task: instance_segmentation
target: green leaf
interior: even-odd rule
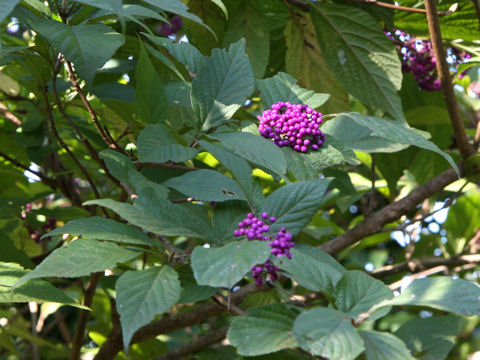
[[[384,301],[376,307],[392,305],[403,305],[424,306],[457,314],[469,316],[480,315],[480,288],[476,283],[461,279],[453,279],[449,277],[441,276],[436,277],[417,279],[411,284],[398,296],[390,300]]]
[[[116,264],[131,260],[139,255],[139,253],[128,250],[110,242],[105,242],[88,239],[82,239],[71,242],[65,246],[55,250],[36,267],[35,269],[24,276],[14,285],[17,286],[28,280],[43,277],[64,277],[71,278],[89,275],[92,273],[114,268]]]
[[[360,315],[367,313],[374,305],[379,303],[383,300],[390,299],[393,297],[392,291],[382,282],[373,278],[361,271],[355,270],[351,271],[347,271],[337,285],[337,292],[336,301],[338,310],[345,312],[355,320],[359,319]]]
[[[21,278],[30,272],[29,270],[24,270],[20,265],[12,263],[6,263],[0,262],[0,303],[32,302],[30,301],[41,302],[52,302],[64,304],[86,309],[89,308],[84,307],[68,296],[62,291],[56,288],[50,283],[44,280],[40,280],[38,279],[25,282],[18,286],[14,287],[14,284]]]
[[[124,16],[123,15],[123,7],[122,0],[75,0],[75,2],[79,2],[82,3],[105,10],[110,13],[118,15],[120,17]]]
[[[227,9],[223,3],[222,0],[210,0],[215,4],[221,9],[224,14],[226,19],[228,19],[228,13]]]
[[[391,334],[385,332],[361,330],[359,333],[364,342],[366,351],[366,356],[367,360],[412,360],[414,359],[403,341]]]
[[[291,76],[280,71],[278,74],[271,78],[256,81],[256,87],[260,90],[260,94],[264,108],[270,108],[271,106],[279,101],[290,102],[294,104],[304,104],[316,109],[328,100],[329,96],[328,94],[324,94],[316,93],[315,91],[302,88],[296,84],[296,80]]]
[[[416,129],[407,127],[397,122],[383,118],[368,116],[357,113],[343,114],[329,121],[322,127],[322,131],[333,136],[340,141],[346,144],[354,150],[366,152],[394,152],[404,149],[406,146],[411,145],[438,153],[448,161],[458,174],[458,169],[451,156],[444,152],[433,143],[428,140],[423,136]]]
[[[116,294],[117,292],[116,305],[119,313],[122,330],[124,348],[127,349],[133,335],[139,328],[153,320],[155,316],[164,313],[177,302],[180,297],[181,289],[177,273],[170,266],[157,266],[145,270],[129,271],[125,272],[118,280],[116,284]]]
[[[192,205],[192,207],[188,207],[177,204],[173,204],[169,201],[158,196],[154,188],[146,186],[140,194],[134,206],[124,203],[114,201],[110,199],[101,199],[88,201],[83,205],[96,205],[103,206],[112,210],[131,223],[153,233],[166,236],[189,236],[197,238],[204,238],[208,237],[210,230],[210,222],[205,212],[193,211],[201,205]]]
[[[402,80],[401,63],[393,42],[387,39],[377,22],[367,13],[360,9],[345,5],[323,4],[311,4],[310,11],[316,32],[318,42],[328,65],[349,92],[365,104],[387,111],[397,119],[404,121],[400,97],[397,93],[401,86]]]
[[[263,168],[270,170],[279,175],[285,174],[286,170],[286,161],[283,151],[271,141],[267,140],[260,136],[254,135],[250,133],[238,132],[231,133],[220,133],[211,135],[212,138],[220,140],[223,146],[232,152],[248,161],[258,165]]]
[[[152,125],[147,125],[143,131],[140,134],[137,141],[138,152],[140,161],[145,162],[162,163],[167,161],[182,162],[195,157],[198,151],[192,148],[179,144],[175,137],[165,125],[161,124],[156,124]]]
[[[198,245],[191,254],[191,264],[196,280],[199,285],[206,285],[214,287],[220,287],[231,288],[249,272],[254,265],[263,263],[268,259],[271,249],[266,242],[243,240],[245,241],[233,242],[219,248],[206,248]]]
[[[287,168],[293,175],[297,180],[304,181],[314,180],[319,177],[312,162],[307,157],[300,153],[292,149],[287,147],[283,147],[282,150],[284,152],[285,158],[287,162]]]
[[[216,34],[207,26],[205,25],[199,17],[189,12],[187,7],[182,1],[178,0],[145,0],[145,2],[161,9],[168,12],[174,13],[191,20],[203,26],[207,29],[212,33],[215,38]]]
[[[183,64],[187,66],[188,70],[193,73],[197,73],[200,69],[204,62],[205,58],[199,50],[189,43],[183,42],[176,43],[172,40],[167,38],[154,36],[145,33],[141,33],[151,41],[156,44],[167,49],[170,54]]]
[[[219,161],[221,162],[223,166],[229,170],[237,181],[245,196],[251,208],[259,209],[264,200],[264,196],[260,184],[253,179],[252,174],[252,170],[247,161],[229,151],[219,143],[210,143],[202,140],[198,143]]]
[[[202,125],[202,130],[205,131],[216,127],[230,119],[237,110],[242,106],[246,99],[252,92],[254,88],[254,78],[252,69],[245,51],[245,40],[243,39],[231,45],[228,52],[224,50],[216,49],[212,50],[212,55],[205,60],[196,77],[192,82],[192,104],[198,123]]]
[[[294,280],[307,289],[317,292],[321,291],[333,296],[335,293],[335,286],[342,277],[346,270],[334,259],[326,253],[314,247],[305,244],[301,244],[292,250],[291,248],[292,259],[283,258],[275,259],[275,263],[280,269],[284,271]]]
[[[465,319],[455,316],[438,316],[427,318],[415,318],[408,321],[401,326],[396,330],[395,335],[404,341],[410,351],[414,355],[421,354],[421,360],[442,360],[446,359],[449,353],[455,345],[455,337],[465,328],[466,324]]]
[[[242,190],[234,180],[214,170],[200,169],[200,170],[188,172],[181,176],[170,179],[162,184],[163,185],[174,189],[188,196],[199,200],[208,201],[216,201],[218,202],[230,200],[245,200]]]
[[[84,238],[113,241],[122,243],[144,245],[152,245],[152,242],[148,236],[142,231],[134,227],[110,219],[94,216],[96,217],[82,218],[76,219],[69,222],[65,225],[43,235],[42,238],[63,234],[80,235]]]
[[[257,6],[257,2],[249,0],[236,1],[235,7],[231,12],[231,16],[227,24],[226,30],[224,34],[224,45],[226,46],[238,41],[243,35],[246,40],[246,52],[249,58],[254,74],[255,78],[262,78],[265,72],[269,57],[270,49],[270,31],[262,13]]]
[[[234,240],[238,240],[238,237],[234,236],[234,230],[238,229],[238,223],[243,220],[248,212],[252,210],[248,208],[245,202],[237,201],[229,201],[227,202],[219,203],[215,205],[212,223],[212,234],[211,239],[217,244],[224,244]]]
[[[1,22],[6,18],[19,2],[21,0],[0,0],[0,22]]]
[[[351,143],[344,143],[326,132],[325,137],[325,141],[318,150],[308,152],[305,156],[313,165],[316,169],[321,169],[345,163],[346,162],[353,165],[358,165],[360,162],[352,149],[348,147]]]
[[[364,349],[363,342],[347,316],[339,311],[327,308],[317,308],[303,313],[295,320],[293,331],[294,336],[297,341],[299,346],[313,355],[320,356],[333,360],[354,360]]]
[[[335,75],[328,67],[318,44],[310,14],[299,10],[290,9],[291,13],[290,19],[285,29],[286,52],[285,53],[285,66],[286,72],[294,77],[305,88],[330,94],[328,101],[322,106],[322,110],[327,113],[334,113],[346,111],[349,107],[348,94],[344,87],[337,79]]]
[[[246,356],[253,356],[266,354],[278,351],[287,348],[293,348],[298,345],[292,335],[292,330],[295,319],[300,312],[294,307],[278,303],[269,305],[255,307],[248,310],[247,315],[234,318],[227,335],[227,338],[231,344],[237,348],[238,354]]]
[[[105,164],[112,176],[125,183],[129,184],[129,172],[135,169],[135,167],[131,160],[125,155],[118,152],[118,151],[108,149],[100,152],[99,157],[104,160]]]
[[[114,31],[109,27],[99,24],[85,25],[87,24],[69,25],[51,20],[36,19],[31,26],[42,35],[45,36],[55,49],[63,54],[67,60],[73,62],[77,71],[84,80],[90,85],[92,82],[96,71],[104,65],[124,42],[122,35]]]
[[[34,264],[28,256],[24,251],[18,249],[15,245],[12,239],[5,234],[0,233],[0,246],[2,250],[0,253],[0,261],[10,262],[14,262],[19,264],[26,268],[33,268]]]
[[[152,123],[161,122],[165,117],[167,106],[167,98],[159,76],[154,68],[142,43],[141,42],[139,61],[138,59],[135,75],[136,80],[135,99],[136,112],[137,112],[142,120],[148,123]]]
[[[193,303],[201,301],[208,299],[216,293],[218,289],[211,287],[198,285],[195,279],[191,269],[189,265],[176,269],[180,277],[181,286],[182,290],[180,298],[178,302],[181,303]]]
[[[267,212],[270,216],[274,216],[278,219],[271,227],[272,232],[277,232],[280,228],[285,227],[286,231],[296,235],[309,223],[320,206],[324,195],[330,182],[329,178],[320,180],[306,181],[289,184],[278,189],[269,196],[263,205],[261,212]]]

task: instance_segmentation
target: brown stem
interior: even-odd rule
[[[100,135],[104,141],[110,148],[121,152],[128,156],[125,152],[115,141],[112,137],[108,135],[102,127],[94,110],[79,85],[71,64],[69,61],[66,61],[67,68],[69,75],[70,80],[85,106],[89,114],[92,121],[96,127]]]
[[[76,329],[74,337],[72,343],[72,348],[70,353],[69,360],[77,360],[79,359],[85,331],[87,321],[90,311],[82,309],[80,311]],[[95,293],[96,287],[100,278],[101,274],[100,272],[91,275],[86,289],[84,295],[84,297],[82,305],[90,307]]]
[[[219,329],[210,332],[206,335],[202,336],[187,344],[179,347],[172,351],[156,359],[157,360],[177,360],[187,355],[194,353],[220,341],[226,336],[228,329],[228,325]]]
[[[413,260],[399,264],[384,266],[373,271],[370,275],[377,278],[380,278],[405,272],[410,272],[414,273],[439,266],[453,267],[475,263],[480,263],[480,254],[475,254],[473,255],[461,255],[449,258],[426,258]]]
[[[47,112],[47,116],[50,126],[52,132],[54,136],[60,145],[67,153],[74,162],[85,177],[90,185],[94,194],[96,198],[101,198],[100,194],[90,174],[73,153],[68,146],[63,140],[60,136],[58,132],[54,121],[51,107],[49,101],[48,96],[45,89],[43,92]],[[106,214],[105,209],[101,208],[105,216]]]
[[[2,103],[0,101],[0,113],[2,113],[5,117],[8,120],[16,126],[17,127],[22,125],[20,124],[22,124],[20,120],[13,112],[9,111],[8,107]]]
[[[15,166],[19,168],[29,172],[35,175],[41,179],[44,183],[50,187],[55,190],[57,186],[56,185],[54,180],[45,176],[42,172],[30,169],[29,167],[19,162],[13,158],[6,154],[2,152],[0,152],[0,156],[11,163]]]
[[[125,191],[122,185],[119,180],[112,176],[104,161],[98,155],[97,151],[93,147],[89,141],[85,138],[76,125],[67,113],[59,97],[56,85],[56,76],[58,72],[58,65],[52,78],[52,86],[53,92],[58,109],[63,117],[67,120],[74,131],[77,135],[79,139],[83,144],[94,160],[101,166],[104,171],[106,176],[117,186],[123,191]],[[57,60],[59,65],[61,64],[60,59],[61,54]]]
[[[456,140],[460,153],[463,159],[474,153],[472,145],[468,142],[463,121],[461,117],[453,86],[449,68],[446,58],[446,53],[443,44],[437,10],[436,0],[425,0],[425,6],[427,13],[427,17],[431,41],[436,60],[436,67],[442,86],[442,92],[445,100],[451,123],[453,127]]]
[[[457,175],[453,169],[449,169],[413,191],[407,196],[397,201],[386,206],[380,210],[366,217],[365,220],[356,226],[326,243],[320,246],[320,249],[330,254],[335,254],[368,236],[382,231],[383,226],[397,220],[403,215],[414,209],[420,203],[434,194],[442,190],[446,186],[458,179]]]
[[[394,10],[409,12],[414,13],[418,13],[425,14],[427,10],[418,8],[413,8],[382,2],[374,0],[344,0],[344,1],[376,6],[393,9]],[[285,0],[290,4],[304,11],[309,11],[309,4],[301,0]],[[448,11],[446,12],[438,12],[438,16],[445,16],[453,13]]]
[[[134,335],[132,339],[132,344],[153,338],[160,334],[164,334],[193,325],[219,315],[227,310],[213,301],[204,305],[200,305],[189,311],[172,316],[163,318],[155,321],[139,329]],[[112,360],[123,347],[121,327],[114,327],[108,336],[106,341],[103,343],[95,357],[94,360]],[[258,287],[251,283],[232,294],[231,303],[237,305],[241,303],[248,295],[256,292],[269,290],[270,288],[266,286]]]

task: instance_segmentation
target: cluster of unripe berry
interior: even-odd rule
[[[441,83],[436,68],[436,60],[430,40],[421,40],[398,29],[395,29],[390,32],[386,32],[387,37],[394,42],[402,57],[402,71],[412,73],[421,89],[428,91],[435,91],[441,89]],[[470,55],[453,47],[447,50],[448,61],[452,66],[452,70],[455,70],[455,67],[471,57]]]
[[[273,139],[274,143],[281,147],[285,146],[290,147],[299,152],[305,153],[309,150],[317,150],[325,142],[325,136],[318,126],[322,123],[322,114],[314,110],[310,106],[299,104],[292,104],[289,102],[278,102],[272,105],[270,109],[264,111],[262,115],[257,117],[260,121],[258,128],[260,133],[264,138]]]
[[[254,240],[269,241],[269,245],[271,248],[271,254],[277,257],[285,256],[291,260],[292,256],[290,249],[294,247],[294,243],[292,240],[292,234],[287,232],[283,226],[274,237],[270,235],[263,235],[270,231],[270,226],[265,222],[273,223],[276,221],[276,217],[270,216],[267,212],[263,212],[259,219],[252,213],[248,213],[245,219],[244,219],[238,223],[238,229],[234,230],[234,236],[245,236],[250,240]],[[269,259],[263,264],[252,267],[252,275],[257,285],[261,285],[263,281],[263,276],[266,272],[270,281],[275,281],[278,277],[276,272],[278,269]]]

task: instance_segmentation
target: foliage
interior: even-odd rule
[[[478,148],[479,75],[478,20],[471,2],[440,18],[446,47],[462,50],[463,62],[450,61],[456,98],[441,95],[439,79],[429,91],[402,67],[395,29],[407,30],[411,38],[432,38],[422,14],[348,1],[158,0],[0,1],[0,358],[69,359],[246,359],[427,359],[466,358],[478,349],[479,286],[477,265],[480,234],[478,167]],[[408,61],[423,61],[408,69],[420,69],[435,77],[434,44],[425,39],[429,56],[410,56]],[[397,5],[424,8],[418,1],[403,0]],[[439,11],[446,12],[453,1],[440,1]],[[451,106],[459,104],[459,117]]]

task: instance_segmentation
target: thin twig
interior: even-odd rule
[[[0,113],[2,113],[5,117],[8,120],[16,126],[17,127],[22,125],[20,124],[22,124],[20,120],[13,112],[9,110],[7,106],[0,102]]]
[[[91,119],[100,135],[104,141],[110,148],[121,152],[128,156],[128,155],[118,144],[111,136],[108,136],[104,129],[103,129],[93,108],[83,92],[79,85],[71,64],[67,59],[66,61],[67,69],[69,74],[69,78],[85,106],[89,114]]]
[[[6,154],[2,152],[0,152],[0,156],[11,163],[15,166],[26,171],[31,173],[40,178],[45,184],[49,186],[53,189],[55,190],[57,186],[56,185],[54,180],[50,178],[49,178],[41,172],[31,169],[27,166],[19,162],[13,158]]]
[[[70,353],[69,360],[77,360],[79,359],[85,331],[87,321],[90,311],[82,309],[80,311],[76,329],[74,337],[72,343],[72,348]],[[101,275],[100,271],[97,273],[91,274],[87,287],[85,291],[84,297],[82,305],[89,307],[91,306],[97,285]]]
[[[387,8],[400,11],[425,14],[427,10],[418,8],[413,8],[392,4],[378,1],[374,0],[343,0],[346,2],[351,2],[369,5]],[[309,11],[309,4],[301,0],[285,0],[290,4],[304,11]],[[451,14],[452,12],[449,11],[445,12],[438,12],[438,16],[445,16]]]
[[[427,13],[427,17],[432,47],[435,55],[437,72],[441,81],[443,95],[454,131],[455,137],[462,159],[465,159],[475,152],[471,144],[468,142],[463,121],[461,117],[457,101],[455,95],[450,73],[449,66],[446,59],[446,54],[443,43],[437,10],[436,0],[425,0],[425,6]]]

